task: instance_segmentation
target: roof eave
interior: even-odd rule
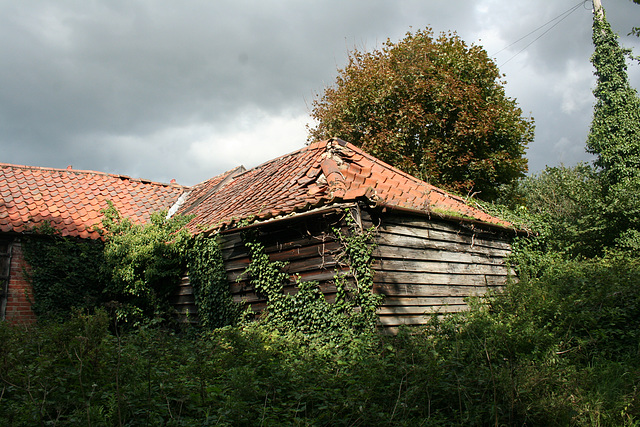
[[[384,202],[378,202],[375,206],[382,209],[412,214],[429,217],[436,217],[443,220],[458,223],[463,222],[475,226],[489,228],[515,235],[530,235],[531,233],[525,230],[517,228],[513,225],[508,226],[500,224],[483,221],[461,215],[460,216],[447,214],[431,210],[422,210],[404,207]]]

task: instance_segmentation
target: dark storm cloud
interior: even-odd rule
[[[313,96],[335,80],[336,69],[345,66],[348,49],[375,49],[387,39],[398,40],[409,30],[432,26],[435,32],[455,30],[468,42],[484,44],[491,55],[576,4],[573,0],[537,3],[500,0],[470,1],[216,1],[153,2],[149,0],[107,1],[0,1],[0,82],[0,161],[35,165],[103,170],[164,181],[174,178],[189,185],[244,162],[249,167],[303,145],[305,137],[304,126]],[[537,121],[537,137],[528,154],[533,171],[562,160],[568,164],[584,158],[583,147],[593,103],[589,88],[592,83],[590,28],[590,7],[588,3],[512,60],[508,60],[525,45],[519,43],[495,55],[506,75],[508,95],[516,98],[527,115],[530,111]],[[624,34],[635,25],[640,6],[620,0],[604,3],[615,30]]]

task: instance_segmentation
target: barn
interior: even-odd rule
[[[378,312],[379,325],[392,333],[401,325],[420,325],[426,322],[430,313],[447,313],[467,309],[465,298],[503,286],[511,273],[506,263],[516,231],[512,224],[488,214],[473,202],[451,194],[388,165],[351,144],[338,139],[317,142],[248,170],[238,167],[192,187],[154,182],[100,172],[45,168],[0,164],[0,315],[12,323],[31,322],[35,319],[30,309],[31,297],[29,283],[23,275],[26,266],[21,255],[21,241],[37,232],[38,226],[47,223],[61,235],[83,239],[99,239],[101,212],[110,200],[121,214],[138,223],[145,223],[154,211],[167,210],[169,215],[181,214],[194,216],[188,226],[192,233],[219,239],[230,292],[235,301],[259,313],[265,308],[265,299],[255,291],[243,273],[251,261],[245,242],[245,233],[250,229],[264,246],[271,260],[288,262],[286,269],[292,280],[285,292],[296,292],[295,280],[316,281],[328,301],[336,297],[336,272],[349,275],[349,267],[340,261],[341,243],[335,231],[353,228],[372,231],[374,283],[372,291],[385,296]],[[181,316],[198,319],[190,278],[186,274],[172,300]]]
[[[327,300],[334,298],[336,290],[333,280],[336,272],[345,270],[338,257],[341,247],[334,230],[347,228],[347,221],[355,222],[359,228],[373,230],[374,260],[374,292],[384,295],[384,302],[378,311],[379,325],[392,333],[401,325],[421,325],[428,321],[426,314],[456,312],[467,308],[464,298],[504,286],[511,272],[506,263],[516,231],[512,224],[488,214],[472,202],[451,194],[388,165],[351,144],[336,138],[315,143],[251,169],[238,168],[195,186],[181,200],[176,212],[194,217],[189,226],[194,234],[202,233],[219,241],[233,299],[260,312],[266,301],[254,290],[243,272],[251,261],[242,234],[251,229],[264,246],[271,260],[289,262],[285,270],[292,276],[288,292],[295,292],[295,277],[305,281],[317,281]],[[187,275],[183,280],[174,302],[182,314],[197,313]]]

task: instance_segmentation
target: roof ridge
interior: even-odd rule
[[[365,157],[370,161],[401,175],[407,179],[419,183],[428,185],[430,187],[430,191],[434,191],[441,194],[457,199],[465,203],[467,203],[464,198],[441,188],[401,170],[394,166],[368,153],[362,149],[349,142],[344,141],[338,138],[331,138],[328,142],[337,142],[341,147],[345,147]]]
[[[321,149],[325,147],[329,141],[328,139],[323,141],[317,141],[304,146],[294,151],[264,162],[254,167],[247,169],[243,172],[235,176],[237,178],[243,175],[263,168],[269,165],[287,158],[296,156],[300,154],[301,152]]]
[[[227,184],[246,172],[246,169],[242,164],[232,169],[222,173],[199,184],[198,185],[211,181],[217,178],[222,177],[221,181],[200,196],[187,207],[182,206],[185,202],[191,191],[187,191],[183,193],[184,199],[182,200],[178,200],[175,205],[171,208],[174,212],[180,210],[182,215],[185,215],[198,206],[201,202],[209,197]]]
[[[123,180],[126,179],[144,184],[152,184],[167,187],[190,188],[190,186],[187,186],[176,183],[164,183],[143,178],[132,178],[131,176],[98,171],[77,169],[72,169],[70,165],[68,168],[43,167],[37,166],[21,165],[5,163],[0,162],[0,168],[7,167],[18,169],[35,170],[55,172],[62,172],[106,176]]]

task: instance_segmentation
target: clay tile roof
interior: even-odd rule
[[[101,210],[107,207],[107,201],[111,201],[123,217],[129,217],[134,223],[143,223],[149,220],[151,213],[169,209],[187,188],[176,184],[163,184],[106,173],[68,169],[57,169],[23,166],[0,163],[0,231],[21,233],[28,232],[47,221],[64,236],[72,236],[97,239],[100,235],[93,226],[101,227]]]
[[[510,223],[490,215],[466,202],[461,198],[420,180],[393,167],[366,153],[353,145],[337,139],[312,143],[297,151],[272,160],[247,171],[233,170],[196,186],[178,212],[196,215],[188,226],[193,232],[212,231],[235,225],[242,220],[266,220],[336,203],[363,200],[381,207],[391,209],[404,209],[428,215],[458,218],[463,221],[473,221],[505,227],[511,227]]]

